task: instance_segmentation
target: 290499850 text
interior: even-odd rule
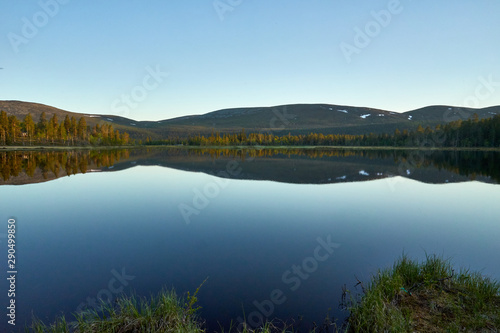
[[[15,258],[16,250],[15,234],[16,232],[16,220],[12,218],[8,220],[8,247],[7,264],[8,268],[7,273],[7,277],[9,288],[7,294],[9,301],[7,309],[8,324],[15,325],[16,315],[15,293],[16,291],[16,277],[17,273],[16,266],[16,256]]]

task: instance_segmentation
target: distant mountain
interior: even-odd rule
[[[324,134],[357,134],[378,133],[393,133],[397,127],[401,130],[417,128],[419,124],[425,126],[434,126],[438,124],[460,119],[467,120],[476,112],[480,118],[489,118],[500,113],[500,106],[482,109],[459,108],[447,106],[431,106],[403,113],[399,113],[383,110],[370,108],[321,104],[297,104],[272,107],[254,108],[241,108],[220,110],[203,115],[182,117],[160,122],[173,128],[185,128],[196,127],[200,128],[213,129],[224,132],[240,131],[242,127],[248,132],[271,131],[275,134],[306,134],[312,132],[320,132]]]
[[[171,136],[183,137],[196,134],[209,135],[214,131],[229,133],[239,132],[244,128],[247,133],[254,132],[271,132],[276,135],[295,134],[304,134],[315,132],[326,134],[349,134],[392,133],[396,130],[414,129],[419,125],[432,127],[436,125],[460,119],[465,120],[469,119],[475,113],[481,118],[489,118],[500,113],[500,106],[477,109],[448,106],[430,106],[402,113],[364,107],[359,107],[323,104],[297,104],[268,107],[237,108],[220,110],[201,115],[187,116],[157,121],[137,121],[123,117],[111,115],[93,115],[70,112],[41,104],[17,101],[0,101],[0,109],[21,119],[30,112],[36,122],[43,111],[49,117],[55,113],[61,121],[66,115],[78,117],[85,117],[88,124],[93,126],[97,123],[112,123],[115,129],[128,132],[132,138],[143,139],[149,136],[153,139],[159,139]]]

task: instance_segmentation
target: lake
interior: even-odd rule
[[[130,150],[30,151],[0,152],[1,173],[0,180],[1,213],[0,248],[7,263],[7,221],[14,218],[16,226],[16,329],[30,321],[32,313],[46,322],[52,322],[56,315],[74,313],[82,309],[95,307],[98,298],[112,302],[121,293],[148,296],[166,288],[175,288],[179,294],[192,293],[206,279],[199,293],[200,314],[210,331],[246,320],[251,327],[266,319],[293,319],[298,327],[310,327],[312,322],[321,323],[327,314],[341,321],[347,314],[339,308],[343,285],[354,291],[358,279],[366,283],[379,268],[389,267],[404,252],[413,258],[424,259],[427,252],[450,258],[456,267],[467,267],[497,279],[500,275],[498,256],[500,249],[500,152],[467,151],[263,149],[258,150],[151,148]],[[1,284],[3,310],[9,303],[5,291],[10,288],[4,277]],[[12,329],[4,315],[0,327],[4,331]]]

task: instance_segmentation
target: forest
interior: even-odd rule
[[[113,129],[112,125],[106,124],[101,125],[97,124],[93,127],[88,126],[83,116],[77,120],[74,116],[70,117],[67,114],[64,120],[60,121],[55,113],[50,119],[47,119],[45,112],[41,113],[38,122],[34,121],[31,114],[26,115],[22,122],[14,115],[9,115],[4,111],[0,111],[0,145],[50,145],[69,146],[92,145],[105,146],[129,144],[130,140],[128,132],[121,133],[117,130]]]
[[[321,133],[274,135],[271,131],[247,134],[243,128],[239,133],[222,133],[214,131],[210,136],[199,135],[184,137],[171,137],[161,140],[154,141],[149,138],[145,141],[145,145],[223,146],[359,146],[372,147],[379,146],[432,148],[437,147],[471,148],[478,147],[500,147],[500,115],[484,119],[480,119],[475,113],[472,118],[464,121],[460,120],[435,126],[434,128],[419,126],[414,131],[396,129],[392,134],[371,134],[357,135],[335,134],[325,135]],[[26,115],[21,122],[16,116],[0,111],[0,145],[23,146],[37,145],[52,146],[116,146],[134,144],[127,132],[121,132],[113,129],[112,125],[105,123],[88,126],[83,116],[77,119],[73,116],[66,115],[65,119],[60,121],[55,113],[49,120],[45,113],[41,113],[37,122],[34,121],[31,114]]]
[[[240,133],[226,134],[215,132],[208,137],[199,135],[190,137],[186,139],[176,138],[170,138],[166,140],[155,141],[147,140],[146,145],[180,144],[194,146],[235,146],[244,145],[253,146],[257,145],[268,146],[381,146],[435,148],[436,147],[454,147],[458,148],[479,147],[500,147],[500,115],[490,118],[480,120],[476,113],[471,119],[464,121],[460,120],[436,126],[435,128],[423,128],[420,124],[415,131],[397,130],[392,134],[340,135],[326,135],[319,133],[311,133],[304,135],[292,135],[276,136],[269,132],[253,133],[246,134],[244,128]]]

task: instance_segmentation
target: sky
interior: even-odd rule
[[[59,0],[21,1],[0,0],[0,100],[19,100],[45,104],[73,112],[120,115],[137,120],[160,120],[186,115],[201,114],[225,108],[269,106],[298,103],[321,103],[370,107],[402,112],[430,105],[447,105],[477,107],[500,105],[500,2],[496,0],[456,1],[404,0],[272,0],[203,0],[93,1]]]

